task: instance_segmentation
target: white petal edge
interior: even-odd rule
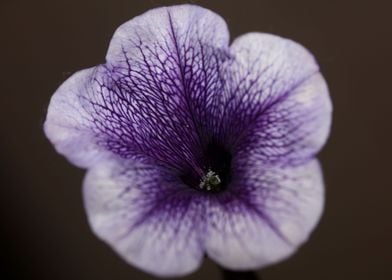
[[[116,61],[123,58],[123,52],[126,51],[128,57],[135,59],[141,56],[138,46],[149,47],[154,47],[157,43],[164,47],[167,42],[175,51],[175,48],[189,45],[192,39],[199,40],[204,44],[213,46],[217,48],[228,48],[229,38],[229,32],[226,23],[222,17],[215,13],[209,10],[195,5],[186,4],[174,6],[154,8],[141,15],[134,18],[123,24],[117,29],[112,38],[106,58],[108,62]]]
[[[91,117],[81,104],[81,97],[87,96],[88,92],[95,91],[92,80],[96,73],[98,67],[91,67],[77,72],[67,79],[56,91],[51,98],[49,105],[44,127],[45,134],[55,147],[57,152],[67,157],[67,159],[78,167],[87,168],[93,165],[102,158],[106,156],[107,152],[100,148],[96,143],[95,137],[91,129]]]
[[[247,79],[252,80],[257,80],[260,88],[264,87],[259,100],[264,100],[266,97],[274,99],[315,73],[319,72],[319,67],[314,57],[305,47],[294,41],[272,34],[256,32],[247,33],[236,38],[229,48],[235,57],[236,63],[233,71],[247,71]]]

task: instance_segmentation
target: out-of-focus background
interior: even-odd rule
[[[0,181],[0,279],[35,279],[46,280],[93,279],[97,280],[150,279],[154,278],[126,264],[112,250],[93,235],[88,227],[82,202],[81,187],[84,171],[77,169],[56,153],[42,132],[42,125],[50,97],[55,90],[71,73],[103,62],[109,41],[114,31],[120,24],[153,7],[188,2],[183,1],[79,0],[55,0],[20,1],[2,0],[0,6],[0,48],[1,52],[0,99]],[[324,216],[308,243],[292,258],[260,272],[265,280],[298,280],[392,279],[392,101],[392,7],[388,1],[361,1],[271,0],[245,1],[191,1],[216,11],[226,19],[233,38],[249,31],[269,32],[290,38],[303,44],[314,53],[328,82],[334,105],[334,122],[330,140],[320,156],[323,164],[327,189],[327,200]],[[219,279],[219,270],[208,260],[199,271],[183,279]]]

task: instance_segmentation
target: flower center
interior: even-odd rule
[[[213,140],[204,148],[202,155],[201,153],[200,165],[186,170],[180,177],[185,184],[197,190],[209,192],[220,192],[225,190],[228,186],[231,180],[231,161],[232,157],[230,152],[221,144]]]
[[[210,170],[210,171],[207,172],[207,174],[203,176],[199,185],[200,189],[206,190],[209,191],[219,191],[220,189],[221,180],[218,175],[214,172]]]

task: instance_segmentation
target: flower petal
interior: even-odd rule
[[[227,26],[223,18],[217,14],[207,9],[195,5],[185,4],[167,7],[163,7],[152,9],[141,15],[136,17],[120,26],[116,31],[110,44],[106,58],[108,62],[117,65],[119,61],[127,64],[127,60],[136,61],[142,61],[146,55],[158,62],[165,56],[166,59],[173,59],[173,63],[179,66],[186,66],[180,64],[188,62],[182,58],[192,59],[191,55],[194,47],[202,45],[218,48],[228,48],[229,34]],[[178,71],[181,69],[176,69],[173,71]],[[124,58],[124,54],[128,56]]]
[[[180,183],[175,175],[164,168],[151,165],[112,160],[100,163],[88,171],[84,184],[84,193],[85,205],[90,225],[97,236],[104,240],[128,262],[146,271],[159,276],[179,276],[187,274],[198,268],[204,253],[199,234],[203,209],[198,201],[195,191]]]
[[[127,109],[132,118],[128,123],[130,127],[135,127],[130,133],[135,137],[135,141],[123,143],[119,141],[119,146],[134,154],[134,145],[143,154],[147,154],[161,162],[166,162],[175,167],[182,168],[185,160],[191,168],[201,164],[198,162],[208,131],[205,124],[208,102],[215,93],[221,90],[221,81],[219,75],[219,68],[223,61],[228,59],[228,46],[229,36],[226,24],[220,16],[204,8],[191,5],[176,6],[153,9],[120,26],[115,33],[111,42],[107,56],[107,63],[111,70],[119,90],[113,90],[113,95],[124,95],[129,100]]]
[[[88,96],[89,93],[94,92],[94,79],[97,69],[95,67],[76,72],[65,82],[60,86],[52,97],[49,105],[44,127],[45,133],[60,154],[66,155],[72,163],[80,167],[87,167],[91,165],[106,154],[105,150],[99,147],[94,139],[94,132],[91,128],[92,116],[84,109],[82,95]]]
[[[259,160],[238,161],[237,174],[229,193],[218,197],[216,201],[208,206],[207,215],[206,249],[209,256],[223,266],[232,269],[257,269],[284,259],[294,253],[301,244],[306,241],[309,235],[319,220],[323,207],[323,182],[320,168],[316,160],[309,162],[304,165],[293,167],[278,166],[266,168]]]
[[[303,162],[315,156],[325,143],[329,134],[331,119],[331,104],[329,98],[327,87],[323,78],[320,74],[315,74],[302,83],[302,85],[292,91],[290,95],[283,100],[268,108],[254,124],[237,148],[242,153],[257,153],[260,159],[262,158],[265,164],[279,162],[287,164],[297,164]]]
[[[89,128],[81,130],[78,123],[67,122],[67,130],[80,131],[83,136],[90,137],[91,144],[87,150],[100,146],[124,158],[138,158],[142,157],[153,158],[158,162],[177,168],[193,169],[198,163],[206,132],[206,108],[211,96],[222,88],[218,70],[223,60],[227,59],[229,34],[225,22],[221,17],[206,9],[191,5],[177,6],[153,9],[129,21],[118,28],[111,41],[107,55],[107,64],[98,67],[91,77],[85,81],[82,74],[77,74],[68,81],[56,92],[49,109],[48,127],[62,118],[63,114],[73,115],[79,119],[90,121]],[[59,124],[55,126],[61,132],[47,133],[62,154],[66,155],[77,164],[85,167],[90,160],[82,155],[73,155],[85,146],[73,145],[79,143],[80,137],[75,133],[64,132]]]
[[[264,156],[264,160],[270,162],[307,159],[315,155],[326,141],[329,131],[331,119],[331,104],[326,84],[312,55],[302,46],[290,40],[269,34],[257,33],[249,33],[236,39],[231,46],[231,51],[235,57],[234,62],[226,73],[226,87],[225,94],[219,97],[223,107],[222,114],[216,118],[223,120],[220,133],[229,141],[236,151],[253,151],[257,148]]]

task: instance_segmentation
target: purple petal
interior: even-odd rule
[[[313,57],[305,48],[294,42],[274,35],[259,33],[249,33],[238,38],[234,41],[231,47],[235,62],[231,64],[226,73],[226,89],[222,95],[216,97],[222,109],[221,114],[214,117],[222,123],[214,127],[221,129],[217,132],[232,146],[234,151],[249,152],[257,152],[263,155],[265,162],[292,161],[303,161],[315,155],[324,144],[328,136],[331,119],[331,104],[326,84]]]
[[[227,59],[229,34],[224,20],[213,12],[197,6],[183,5],[171,7],[154,9],[120,26],[114,34],[107,56],[107,63],[117,87],[111,87],[113,96],[124,96],[128,116],[127,127],[131,127],[123,138],[131,134],[134,140],[114,139],[116,147],[115,152],[125,156],[137,154],[146,155],[177,168],[183,168],[184,162],[188,162],[191,168],[199,164],[198,160],[208,133],[205,128],[206,116],[209,99],[222,89],[219,74],[219,68],[223,61]]]
[[[227,59],[229,37],[226,25],[221,17],[210,11],[200,7],[188,5],[154,9],[133,19],[119,27],[113,37],[108,51],[106,64],[98,67],[91,77],[83,79],[76,75],[70,78],[55,94],[52,100],[46,123],[47,127],[56,127],[56,131],[52,133],[47,129],[47,134],[59,151],[80,166],[88,167],[90,160],[82,155],[75,155],[71,149],[76,149],[75,143],[80,143],[80,134],[68,133],[68,129],[79,130],[79,121],[85,123],[82,133],[85,140],[95,149],[99,146],[124,158],[134,158],[147,157],[179,169],[184,168],[184,160],[188,169],[197,165],[205,140],[206,107],[212,95],[221,90],[220,78],[218,69],[222,61]],[[64,113],[71,115],[78,119],[78,123],[70,123],[65,127],[56,123],[62,118]],[[57,138],[56,134],[64,135]],[[71,147],[65,150],[64,146]]]
[[[177,177],[163,168],[149,165],[112,160],[100,163],[88,171],[84,184],[84,193],[85,205],[90,224],[95,234],[112,246],[126,261],[146,271],[159,276],[179,276],[187,274],[193,271],[200,265],[204,252],[199,235],[201,231],[199,227],[204,211],[194,191],[179,182]]]
[[[223,194],[210,203],[207,208],[208,222],[205,243],[207,254],[213,259],[223,266],[232,269],[257,269],[279,261],[291,255],[306,240],[320,218],[323,206],[323,183],[320,169],[316,160],[297,167],[286,167],[280,166],[266,167],[259,161],[252,159],[245,161],[239,161],[232,187],[229,192]]]

